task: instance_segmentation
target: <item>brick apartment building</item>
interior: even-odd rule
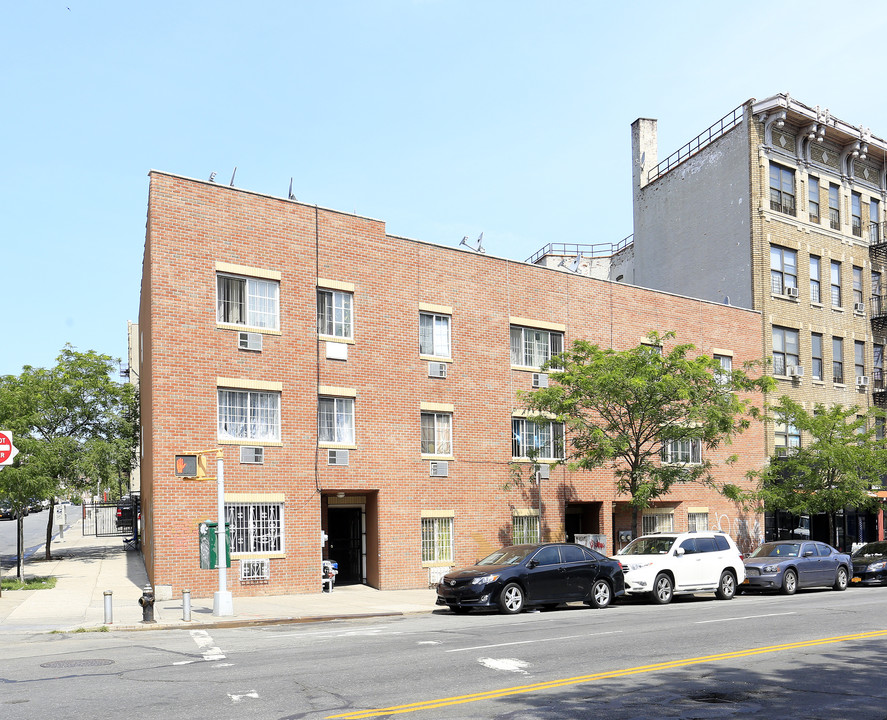
[[[630,506],[615,494],[612,471],[576,472],[557,465],[559,426],[529,423],[515,394],[532,388],[544,357],[580,338],[619,349],[638,345],[650,330],[675,330],[679,341],[732,360],[735,367],[761,357],[760,312],[664,293],[386,234],[384,222],[157,171],[151,173],[139,325],[139,369],[143,431],[141,478],[144,558],[159,597],[178,595],[183,587],[207,596],[216,588],[216,572],[199,569],[198,525],[216,517],[216,483],[176,478],[173,465],[177,453],[224,448],[225,502],[233,542],[229,589],[235,595],[319,591],[321,557],[338,561],[341,581],[366,583],[381,589],[424,587],[449,566],[468,564],[499,545],[521,540],[572,538],[577,532],[605,535],[608,553],[617,550],[618,531],[630,529]],[[645,528],[724,528],[740,541],[761,538],[762,517],[746,514],[714,492],[694,485],[681,487],[645,514]],[[765,427],[755,423],[731,445],[710,455],[721,479],[743,485],[745,472],[765,462]],[[538,481],[525,449],[531,443],[541,451]],[[240,567],[263,572],[242,580]],[[734,453],[740,460],[730,467],[721,462]]]

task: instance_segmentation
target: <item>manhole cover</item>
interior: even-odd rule
[[[41,664],[40,667],[47,668],[62,668],[103,666],[112,664],[115,662],[107,659],[81,659],[79,660],[70,660],[54,661]]]

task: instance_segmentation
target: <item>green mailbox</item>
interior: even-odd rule
[[[206,521],[199,524],[200,569],[216,569],[219,567],[218,560],[218,532],[217,534],[218,523]],[[230,525],[226,522],[225,527],[225,567],[231,567],[230,554]]]

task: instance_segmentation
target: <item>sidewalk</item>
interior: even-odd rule
[[[51,561],[42,560],[44,551],[42,547],[25,562],[25,576],[52,576],[57,578],[56,587],[50,590],[4,591],[0,600],[0,633],[34,633],[54,631],[93,630],[105,626],[105,591],[111,591],[112,622],[107,624],[108,630],[146,630],[245,626],[249,625],[312,622],[337,619],[388,616],[430,612],[435,609],[435,592],[429,589],[393,591],[381,591],[362,585],[336,587],[332,593],[325,593],[233,598],[234,615],[223,617],[213,616],[213,598],[192,598],[190,622],[183,620],[182,598],[154,603],[154,623],[143,622],[143,613],[138,601],[148,580],[142,557],[138,552],[124,549],[121,538],[83,537],[79,519],[65,530],[65,540],[53,540]],[[4,568],[5,576],[14,575],[16,569]]]

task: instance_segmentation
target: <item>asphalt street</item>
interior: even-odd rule
[[[887,588],[851,588],[846,591],[810,590],[794,595],[741,596],[725,603],[708,596],[680,599],[665,607],[627,601],[601,611],[578,606],[508,617],[491,613],[456,616],[445,611],[399,618],[341,621],[310,625],[130,633],[121,632],[34,636],[7,644],[0,660],[1,714],[6,719],[72,715],[74,707],[99,720],[132,713],[144,718],[337,718],[345,720],[374,717],[543,719],[607,718],[612,720],[783,717],[884,719],[887,715],[887,687],[883,684],[887,630],[884,614]]]

